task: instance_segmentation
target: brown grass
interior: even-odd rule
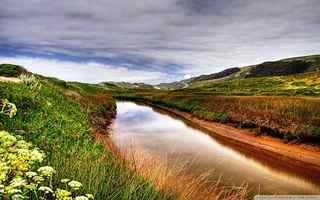
[[[227,188],[220,184],[220,180],[208,182],[208,176],[210,176],[210,172],[202,174],[196,177],[188,175],[184,170],[188,164],[186,163],[180,163],[184,161],[177,160],[177,164],[174,168],[168,166],[167,161],[155,156],[151,155],[144,151],[135,147],[129,147],[129,150],[122,151],[121,156],[125,159],[128,166],[137,173],[153,183],[159,191],[161,191],[170,196],[176,196],[177,199],[186,200],[243,200],[248,198],[247,186],[245,185],[238,187],[229,187]]]

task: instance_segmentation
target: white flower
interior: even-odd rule
[[[80,189],[81,186],[82,188],[82,183],[81,183],[77,181],[74,181],[74,180],[68,183],[68,184],[72,189],[76,190]]]
[[[26,198],[22,195],[20,194],[16,194],[12,196],[11,199],[14,200],[22,200]]]
[[[86,197],[88,197],[88,199],[94,199],[94,195],[90,194],[86,194]]]
[[[20,178],[14,178],[10,183],[11,186],[15,188],[22,187],[20,186],[25,186],[27,183],[28,182],[24,179]]]
[[[31,160],[34,161],[42,162],[43,160],[44,154],[35,149],[31,151]]]
[[[4,185],[0,184],[0,194],[3,194],[4,192]]]
[[[36,172],[35,172],[29,171],[31,172],[26,172],[26,176],[29,178],[31,178],[38,175]]]
[[[45,167],[41,167],[37,170],[40,174],[41,175],[45,177],[52,177],[52,176],[55,172],[55,171],[52,167],[48,166],[43,166]]]
[[[22,190],[18,189],[15,189],[9,188],[9,190],[7,190],[7,193],[10,195],[15,194],[22,193]]]
[[[43,192],[47,194],[50,193],[54,193],[52,189],[50,187],[42,186],[41,187],[40,186],[38,190]]]
[[[85,196],[78,196],[74,198],[76,199],[74,200],[90,200]]]
[[[66,183],[70,182],[70,179],[61,179],[61,183]]]
[[[35,176],[31,179],[33,179],[33,181],[37,182],[35,183],[40,183],[44,181],[44,178],[40,176]]]

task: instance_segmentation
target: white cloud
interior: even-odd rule
[[[82,63],[41,58],[19,57],[0,57],[0,63],[9,63],[23,66],[28,70],[34,73],[40,74],[46,76],[56,77],[63,80],[84,82],[91,83],[97,83],[105,81],[115,81],[138,82],[154,83],[164,80],[168,81],[169,77],[167,74],[159,72],[151,72],[139,70],[131,70],[127,68],[119,66],[115,66],[107,65],[95,62]]]

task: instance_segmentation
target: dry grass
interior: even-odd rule
[[[176,160],[177,164],[173,167],[168,165],[166,159],[154,156],[136,147],[130,147],[120,154],[130,168],[137,173],[153,183],[158,190],[161,191],[170,196],[175,196],[177,199],[186,200],[241,200],[248,199],[248,193],[247,186],[245,185],[238,187],[223,187],[219,180],[214,181],[216,182],[209,181],[208,176],[210,176],[210,172],[201,174],[197,177],[188,175],[185,169],[189,165],[180,160]]]

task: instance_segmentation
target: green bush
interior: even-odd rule
[[[228,123],[230,121],[230,117],[225,113],[221,113],[209,111],[202,109],[192,112],[197,116],[204,119],[217,122],[224,123]]]
[[[1,64],[0,67],[0,76],[11,77],[17,77],[22,73],[26,73],[27,71],[21,67],[16,65],[6,64]]]

